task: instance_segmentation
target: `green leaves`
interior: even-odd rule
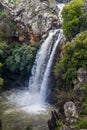
[[[75,37],[75,35],[80,31],[79,20],[80,22],[80,17],[83,13],[82,9],[81,9],[84,4],[84,0],[72,0],[69,4],[65,6],[62,12],[63,20],[63,31],[65,36],[70,40],[74,37]]]
[[[63,49],[64,53],[64,54],[59,63],[57,63],[55,67],[55,71],[56,73],[60,72],[62,73],[62,77],[67,83],[68,84],[72,84],[72,82],[77,76],[77,71],[80,67],[82,68],[86,68],[87,70],[87,31],[85,31],[83,32],[75,38],[75,39],[72,43],[68,42],[65,44]]]
[[[9,47],[6,43],[7,42],[2,42],[1,40],[0,45],[0,60],[3,64],[5,57],[6,59],[9,54],[10,54]]]
[[[9,69],[14,72],[14,71],[17,72],[21,72],[25,74],[25,73],[29,73],[34,61],[37,50],[37,47],[36,46],[28,45],[22,45],[20,48],[16,49],[12,52],[12,56],[9,56],[6,61],[6,64],[8,68]]]
[[[3,12],[1,12],[0,15],[0,39],[9,41],[10,38],[15,35],[16,29],[16,24],[12,21],[11,20],[7,14]]]

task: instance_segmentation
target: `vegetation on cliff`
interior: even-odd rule
[[[81,31],[79,30],[85,29],[83,27],[85,23],[85,20],[84,23],[81,23],[84,12],[83,12],[82,8],[84,4],[84,0],[73,0],[65,6],[62,12],[63,22],[63,31],[65,36],[70,40],[74,37],[77,36],[75,35]]]
[[[60,59],[56,64],[54,68],[55,78],[56,76],[55,92],[55,96],[56,105],[58,104],[60,107],[60,112],[63,113],[63,117],[64,115],[64,104],[69,101],[73,101],[75,104],[79,115],[78,116],[78,120],[74,123],[68,122],[67,124],[67,119],[62,126],[62,128],[67,129],[71,127],[74,127],[76,130],[85,129],[87,128],[87,81],[85,78],[81,78],[87,75],[86,70],[87,72],[87,11],[84,11],[84,1],[82,0],[73,0],[65,6],[62,12],[63,20],[63,32],[67,39],[67,41],[63,47],[62,51],[62,55]],[[78,68],[82,68],[82,72],[77,70],[79,70],[80,69]],[[61,119],[61,117],[59,121],[60,123]],[[57,128],[58,130],[61,128]],[[71,120],[73,119],[68,119]],[[79,74],[77,73],[79,72]],[[78,104],[79,102],[79,106]],[[85,74],[82,74],[83,73]],[[62,121],[63,123],[63,120]]]
[[[56,64],[55,69],[56,74],[58,71],[62,74],[62,78],[66,81],[68,85],[72,84],[75,79],[77,76],[77,71],[79,68],[83,68],[87,69],[87,31],[85,31],[83,32],[76,37],[71,43],[69,42],[68,42],[64,45],[63,50],[64,55],[63,56],[59,62],[59,63]]]

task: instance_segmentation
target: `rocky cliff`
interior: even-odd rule
[[[11,19],[17,23],[17,29],[18,27],[16,34],[18,35],[19,39],[19,41],[25,42],[29,42],[33,44],[34,43],[39,41],[45,37],[47,36],[49,30],[53,28],[57,28],[61,25],[60,22],[59,18],[58,17],[58,10],[55,0],[52,1],[48,0],[50,1],[45,1],[45,0],[41,2],[41,0],[25,0],[27,1],[22,1],[18,4],[14,6],[9,5],[6,3],[2,3],[1,1],[1,3],[4,7],[6,12],[8,12],[8,15],[9,13]]]

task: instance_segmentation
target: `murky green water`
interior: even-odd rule
[[[32,106],[28,104],[28,106],[26,103],[24,104],[25,101],[26,99],[28,103],[28,98],[30,97],[26,96],[26,98],[25,98],[24,93],[24,91],[21,96],[21,92],[16,93],[16,91],[14,90],[11,91],[8,91],[1,94],[0,95],[0,119],[2,123],[2,130],[27,130],[25,129],[29,126],[32,127],[33,130],[48,130],[48,126],[47,123],[48,119],[50,119],[51,114],[51,110],[55,109],[54,108],[50,106],[46,106],[43,108],[38,108],[38,110],[36,105],[31,107]],[[23,95],[25,99],[25,100],[24,101],[23,99]],[[14,95],[16,96],[11,96]],[[16,101],[15,99],[16,97]],[[17,101],[17,105],[16,103]]]

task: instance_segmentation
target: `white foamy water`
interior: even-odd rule
[[[6,113],[12,112],[15,108],[15,111],[22,111],[26,112],[30,114],[39,114],[43,113],[45,114],[47,113],[49,109],[49,105],[46,104],[47,93],[49,88],[49,85],[48,87],[51,71],[53,63],[54,56],[56,51],[56,49],[61,40],[63,36],[62,31],[61,29],[50,30],[48,37],[47,38],[42,44],[38,52],[37,53],[36,58],[34,64],[32,68],[31,76],[29,80],[29,90],[25,91],[16,91],[11,93],[6,97],[8,101],[8,105],[9,103],[16,106],[17,107],[6,111]],[[58,13],[61,13],[61,11],[64,5],[60,5],[59,3],[58,8],[60,8],[60,12]]]
[[[62,23],[62,15],[61,14],[63,7],[66,5],[62,3],[63,4],[59,4],[57,5],[58,9],[59,14],[58,12],[59,15],[59,18]]]
[[[41,99],[40,98],[41,103],[44,103],[46,101],[46,97],[47,93],[46,93],[48,89],[49,80],[50,78],[51,68],[53,64],[54,55],[56,51],[57,46],[59,43],[62,37],[63,37],[62,30],[57,30],[59,31],[57,35],[58,35],[57,38],[57,39],[53,47],[53,49],[48,62],[47,65],[46,70],[44,76],[43,81],[41,85],[40,95]]]

